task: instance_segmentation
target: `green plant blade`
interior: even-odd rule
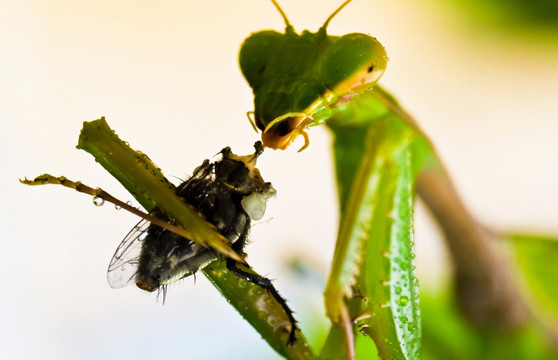
[[[190,221],[198,221],[195,214],[193,218],[183,214],[191,212],[191,208],[173,194],[172,187],[159,168],[152,163],[148,157],[132,149],[111,130],[104,118],[90,122],[85,122],[80,137],[78,148],[86,150],[130,192],[148,212],[156,206],[176,220],[177,224],[196,232],[195,236],[201,237],[208,234],[209,238],[218,238],[211,227],[203,229],[204,224],[199,224],[192,230]],[[280,304],[268,293],[258,286],[238,278],[227,270],[223,261],[216,260],[203,270],[204,275],[214,284],[227,300],[262,336],[278,353],[288,359],[313,359],[314,356],[304,336],[299,331],[297,335],[297,343],[291,347],[286,346],[289,327],[289,321]]]
[[[538,304],[541,311],[548,313],[540,315],[551,315],[555,322],[558,321],[558,280],[558,265],[555,260],[558,259],[558,238],[546,236],[527,234],[507,234],[505,236],[513,240],[513,245],[516,251],[516,255],[520,268],[529,287],[531,294]]]
[[[160,207],[170,219],[174,220],[187,231],[189,239],[210,247],[231,258],[243,262],[242,258],[228,245],[228,240],[216,230],[214,226],[206,221],[194,208],[175,195],[173,186],[163,175],[160,169],[154,165],[146,155],[132,149],[111,130],[104,118],[89,122],[84,122],[77,147],[88,152],[135,197],[148,212],[156,206]],[[152,176],[140,176],[147,171]],[[159,205],[165,204],[164,208]]]
[[[558,358],[558,350],[552,340],[541,336],[540,327],[535,324],[511,331],[500,331],[492,329],[487,329],[480,331],[461,312],[450,287],[446,287],[436,294],[421,293],[421,309],[423,317],[423,339],[421,360],[444,360],[448,359],[463,360],[475,359],[500,360],[545,360]]]
[[[259,286],[239,278],[226,269],[224,262],[218,260],[212,263],[202,270],[204,274],[238,312],[242,315],[245,320],[251,324],[276,352],[287,359],[298,360],[311,360],[316,358],[301,331],[297,332],[297,342],[292,346],[286,346],[290,328],[290,323],[282,307],[273,296]]]

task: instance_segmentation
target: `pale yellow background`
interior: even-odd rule
[[[113,1],[0,1],[0,160],[2,175],[0,337],[0,357],[4,359],[235,359],[261,359],[275,356],[267,346],[201,275],[170,286],[166,306],[156,302],[155,296],[131,287],[114,291],[106,284],[105,271],[114,249],[138,219],[111,206],[94,207],[88,197],[60,188],[27,188],[16,181],[48,171],[102,187],[126,201],[132,198],[86,153],[75,149],[82,121],[106,116],[111,126],[134,147],[146,152],[172,179],[183,178],[205,159],[230,145],[236,153],[248,153],[257,137],[244,116],[252,107],[252,96],[237,67],[237,52],[242,41],[250,32],[267,28],[283,30],[283,22],[269,1]],[[487,224],[499,228],[527,228],[558,233],[558,49],[555,41],[518,37],[514,31],[496,31],[462,19],[454,10],[426,1],[355,0],[330,24],[331,35],[357,31],[372,34],[384,44],[391,59],[382,83],[412,112],[437,145],[470,209]],[[266,221],[253,227],[249,261],[261,273],[276,279],[276,285],[302,319],[311,311],[321,312],[320,285],[301,283],[285,270],[285,261],[299,254],[325,278],[333,249],[337,217],[328,136],[324,128],[311,129],[311,148],[298,155],[295,148],[284,152],[267,152],[260,162],[263,176],[274,183],[279,195],[270,202]],[[419,250],[418,268],[422,283],[432,288],[439,280],[443,257],[422,207],[418,207],[417,243]],[[318,28],[341,0],[282,0],[282,6],[297,30]]]

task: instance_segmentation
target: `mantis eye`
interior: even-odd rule
[[[356,88],[369,86],[375,84],[385,71],[388,59],[384,48],[374,37],[359,33],[352,33],[339,38],[324,52],[320,70],[321,80],[326,87],[341,95],[350,92]]]
[[[245,40],[241,47],[239,55],[239,63],[244,76],[252,88],[260,82],[263,76],[262,75],[270,61],[274,57],[277,50],[282,44],[284,35],[274,31],[269,30],[267,31],[261,31],[253,34]]]

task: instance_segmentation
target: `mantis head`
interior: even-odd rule
[[[255,98],[254,123],[262,132],[262,139],[264,146],[276,149],[286,149],[298,135],[304,135],[306,141],[303,150],[308,144],[308,138],[304,130],[309,126],[323,123],[329,116],[331,110],[345,102],[349,98],[375,85],[386,69],[387,57],[384,47],[374,38],[366,34],[352,33],[340,37],[326,35],[326,27],[331,19],[349,0],[333,13],[316,33],[305,31],[297,35],[279,6],[273,1],[278,8],[286,23],[285,33],[268,30],[254,33],[244,41],[239,54],[239,62],[243,74],[253,90]]]

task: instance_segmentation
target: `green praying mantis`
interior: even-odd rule
[[[500,264],[499,258],[486,242],[486,236],[465,209],[431,143],[412,118],[391,95],[376,84],[386,69],[387,57],[384,47],[373,37],[358,33],[330,37],[326,32],[329,21],[351,1],[346,1],[331,14],[316,34],[307,31],[297,34],[276,1],[272,0],[285,22],[285,32],[263,31],[252,34],[241,47],[239,58],[241,70],[254,92],[254,126],[261,130],[264,145],[276,149],[285,149],[301,134],[305,141],[302,151],[310,144],[306,129],[325,123],[333,134],[335,163],[341,216],[333,260],[324,295],[326,313],[332,323],[330,334],[321,354],[322,358],[354,358],[354,328],[373,339],[381,359],[415,359],[420,357],[420,320],[418,284],[415,274],[413,247],[413,203],[416,189],[437,218],[450,242],[458,269],[457,282],[458,291],[465,295],[460,300],[466,313],[481,313],[482,321],[517,325],[525,316],[523,305],[505,300],[507,295],[514,294],[514,286],[506,272],[491,271],[491,263]],[[466,247],[479,257],[478,268],[472,271],[464,255]],[[330,353],[340,341],[347,345],[337,356]],[[478,282],[479,274],[488,274],[484,280]],[[497,286],[504,290],[495,295]]]
[[[285,21],[285,34],[272,31],[264,31],[253,34],[242,45],[239,57],[241,70],[254,92],[254,125],[261,130],[263,145],[276,149],[286,149],[299,134],[305,138],[304,150],[309,144],[308,127],[326,123],[334,133],[337,176],[342,216],[332,265],[325,292],[326,312],[333,324],[341,327],[345,336],[346,356],[353,359],[353,322],[365,334],[374,338],[379,351],[386,358],[419,358],[420,324],[417,281],[414,275],[412,217],[414,179],[424,160],[428,147],[426,139],[396,112],[396,106],[384,91],[371,92],[386,68],[387,56],[384,47],[373,37],[358,33],[341,36],[329,36],[326,31],[328,23],[349,1],[344,2],[326,21],[315,34],[308,31],[297,34],[278,4],[273,1]],[[356,315],[349,313],[347,299],[361,299]]]
[[[326,29],[333,17],[352,0],[347,0],[327,18],[322,27],[315,34],[308,31],[297,34],[276,1],[271,0],[285,21],[285,32],[263,31],[255,33],[246,39],[240,50],[239,61],[242,72],[254,92],[254,111],[249,113],[252,124],[261,131],[264,147],[275,149],[287,149],[300,134],[304,139],[302,150],[310,144],[308,128],[325,124],[335,137],[333,146],[341,216],[333,260],[324,294],[327,315],[332,325],[325,344],[319,354],[314,354],[300,330],[296,332],[297,343],[286,344],[292,326],[278,301],[256,285],[233,276],[221,262],[215,260],[202,271],[229,301],[279,354],[290,359],[355,359],[355,341],[366,335],[374,341],[365,344],[368,354],[377,352],[382,359],[418,359],[420,355],[420,337],[421,329],[418,288],[414,265],[413,208],[415,193],[421,195],[440,222],[447,236],[456,238],[455,252],[459,252],[459,244],[467,243],[478,251],[491,252],[482,244],[480,231],[459,200],[430,141],[391,95],[376,84],[386,69],[387,57],[384,47],[374,37],[356,33],[340,36],[328,36]],[[185,204],[177,200],[162,173],[146,156],[133,150],[116,136],[104,121],[84,124],[78,147],[89,152],[130,191],[148,212],[156,206],[176,222],[174,231],[240,262],[242,258],[232,250],[226,240]],[[478,303],[486,303],[487,314],[495,307],[508,305],[504,297],[494,300],[489,287],[463,280],[458,286],[472,289]],[[83,190],[82,184],[55,177],[41,177],[27,184],[56,183]],[[101,190],[88,188],[87,193],[112,201],[110,196]],[[467,280],[472,277],[465,269],[458,275]],[[489,266],[481,261],[477,264],[481,272]],[[497,279],[504,288],[511,286],[505,280]],[[157,220],[145,214],[138,214],[151,221]],[[435,200],[440,194],[445,198],[442,202]],[[493,317],[508,318],[506,313]],[[464,235],[463,229],[473,229]]]

